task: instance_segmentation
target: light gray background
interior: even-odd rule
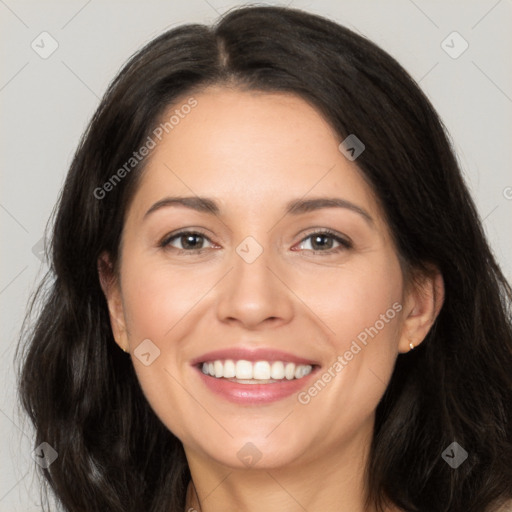
[[[13,357],[21,322],[29,295],[47,267],[32,251],[40,240],[79,139],[109,82],[132,53],[166,29],[187,22],[211,23],[229,8],[244,3],[218,0],[164,1],[102,1],[98,0],[40,1],[0,0],[1,68],[0,74],[1,158],[0,220],[2,243],[0,274],[0,303],[2,334],[0,342],[0,382],[4,390],[0,404],[0,512],[39,511],[39,486],[33,470],[31,427],[19,413],[16,402]],[[512,208],[511,142],[512,138],[512,0],[437,1],[429,0],[355,1],[296,1],[266,3],[290,5],[329,17],[367,36],[396,58],[420,84],[440,114],[452,136],[458,157],[476,202],[492,247],[508,278],[512,282],[512,233],[510,229]],[[469,43],[468,49],[455,60],[442,49],[441,42],[455,30]],[[58,50],[44,60],[30,46],[44,30],[58,42]],[[447,39],[454,52],[462,47],[456,39]]]

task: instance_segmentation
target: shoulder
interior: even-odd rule
[[[486,510],[486,512],[512,512],[512,500],[509,500],[502,504],[496,508]],[[391,506],[384,511],[386,512],[409,512],[406,510],[402,509],[395,506]]]
[[[489,512],[512,512],[512,500],[509,500],[503,504],[498,508]]]

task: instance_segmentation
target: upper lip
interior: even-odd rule
[[[209,361],[222,360],[245,360],[253,362],[260,361],[267,361],[272,362],[276,361],[291,362],[297,364],[312,365],[318,365],[319,363],[313,360],[297,356],[288,352],[277,350],[273,348],[257,348],[231,347],[233,348],[220,349],[206,353],[192,360],[190,364],[195,365]]]

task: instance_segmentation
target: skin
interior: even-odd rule
[[[397,356],[422,342],[434,322],[443,301],[443,281],[438,272],[407,288],[395,247],[375,197],[355,166],[338,149],[341,139],[313,107],[293,94],[252,92],[214,86],[194,96],[199,104],[155,147],[126,217],[123,233],[119,278],[103,269],[99,274],[108,303],[116,344],[130,352],[141,387],[155,413],[183,443],[200,504],[189,486],[187,507],[205,511],[364,511],[364,471],[373,430],[375,409],[389,382]],[[319,362],[323,374],[366,328],[374,325],[397,302],[402,308],[307,405],[298,402],[296,394],[266,405],[233,404],[209,391],[189,361],[212,350],[230,347],[272,347]],[[362,215],[347,208],[326,208],[298,215],[284,214],[284,206],[289,200],[322,196],[342,198],[365,210],[373,220],[369,223]],[[221,211],[215,216],[179,206],[164,207],[144,217],[153,204],[169,195],[214,197]],[[235,250],[247,236],[252,236],[264,251],[249,265]],[[159,348],[161,354],[147,367],[133,353],[146,338]],[[348,249],[328,236],[320,248],[309,235],[327,227],[354,244]],[[262,456],[256,464],[247,468],[236,453],[250,441]],[[161,239],[180,230],[201,231],[207,238],[175,239],[166,249],[159,246]],[[100,259],[109,262],[108,253]]]

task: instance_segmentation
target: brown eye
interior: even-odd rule
[[[203,233],[188,231],[182,231],[171,236],[163,240],[160,245],[162,247],[167,248],[171,247],[180,251],[185,251],[189,252],[200,251],[204,249],[203,245],[205,241],[210,241]],[[178,246],[173,245],[177,242]]]
[[[310,247],[300,247],[304,250],[315,252],[332,253],[351,248],[353,246],[350,242],[330,231],[318,231],[310,234],[302,240],[300,244],[301,246],[307,243]]]

